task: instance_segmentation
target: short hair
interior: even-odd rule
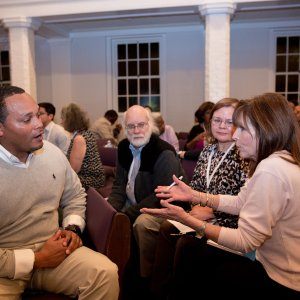
[[[249,120],[254,129],[258,140],[257,161],[251,161],[250,168],[250,176],[253,174],[258,164],[264,159],[276,151],[286,150],[291,153],[293,159],[289,160],[290,162],[298,164],[300,167],[300,130],[299,125],[293,112],[287,101],[281,94],[273,93],[266,93],[247,100],[242,100],[238,105],[234,113],[233,118],[234,124],[239,125],[239,121],[242,117],[243,125],[247,125]]]
[[[87,130],[89,127],[89,120],[86,113],[76,104],[72,103],[70,103],[70,104],[62,108],[61,115],[61,116],[63,120],[63,124],[65,129],[70,132],[81,131]]]
[[[26,92],[22,88],[15,86],[3,86],[1,87],[0,88],[0,122],[3,123],[4,123],[8,115],[7,107],[5,102],[6,98],[16,94],[22,94]]]
[[[145,107],[138,105],[135,106],[139,106],[141,107],[145,110],[148,120],[149,124],[149,128],[151,132],[157,134],[157,128],[154,123],[154,119],[151,112],[150,111],[150,110],[145,108]],[[127,112],[130,107],[124,112],[123,117],[123,125],[125,129],[126,127],[126,118]]]
[[[214,113],[216,111],[224,107],[231,107],[236,108],[239,102],[239,100],[235,98],[224,98],[220,100],[219,100],[213,107],[210,112],[210,120],[211,120]],[[209,143],[215,143],[217,142],[212,133],[211,126],[211,124],[209,124],[207,130],[207,139]]]
[[[197,119],[199,123],[204,123],[205,119],[204,117],[207,111],[211,111],[215,104],[209,101],[206,101],[202,103],[197,110],[194,115],[196,119]]]
[[[55,106],[51,103],[47,102],[42,102],[37,104],[39,105],[37,106],[44,108],[48,115],[51,114],[54,116],[55,116],[56,110]]]
[[[104,115],[104,117],[108,120],[113,124],[115,123],[118,118],[118,114],[115,110],[111,109],[112,110],[107,110]]]

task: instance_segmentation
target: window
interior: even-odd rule
[[[277,37],[276,50],[276,69],[275,90],[285,96],[287,100],[293,102],[297,105],[299,103],[300,93],[300,58],[300,36],[283,36]]]
[[[1,49],[0,54],[0,86],[6,85],[10,85],[10,74],[9,55],[9,51],[2,51]]]
[[[148,41],[143,40],[137,41],[120,42],[116,43],[116,74],[117,82],[116,86],[117,94],[118,112],[124,112],[131,106],[137,104],[144,106],[150,106],[153,111],[160,111],[161,105],[161,96],[160,63],[160,43],[156,41]]]

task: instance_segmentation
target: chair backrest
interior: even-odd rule
[[[93,188],[89,188],[87,192],[86,222],[86,226],[89,234],[89,236],[95,247],[95,250],[104,254],[106,249],[106,245],[114,215],[116,214],[116,210]]]
[[[97,140],[97,144],[98,148],[100,147],[104,147],[107,143],[109,139],[107,138],[97,138],[99,139],[95,139]]]
[[[184,147],[187,141],[187,139],[184,139],[180,138],[179,140],[178,138],[179,145],[179,149],[180,151],[184,150]]]
[[[188,137],[188,134],[190,133],[186,132],[178,132],[178,139],[185,139],[185,141]]]
[[[104,147],[98,147],[98,150],[100,154],[102,164],[105,165],[114,167],[116,166],[117,156],[117,148],[115,147],[108,148]]]
[[[121,283],[124,270],[130,256],[131,234],[131,224],[127,215],[117,212],[95,189],[90,187],[87,192],[86,226],[89,238],[93,244],[95,250],[104,254],[118,266],[120,282]]]
[[[193,160],[190,160],[182,159],[181,162],[183,168],[186,174],[189,181],[189,183],[192,179],[195,167],[196,167],[197,161]]]

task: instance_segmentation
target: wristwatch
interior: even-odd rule
[[[65,227],[65,230],[71,231],[75,233],[76,234],[81,238],[81,231],[79,226],[73,224],[71,225],[67,225],[69,226]]]

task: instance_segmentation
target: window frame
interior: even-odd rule
[[[109,38],[108,44],[110,48],[107,52],[110,55],[107,55],[107,61],[111,62],[111,66],[108,66],[108,71],[111,75],[108,81],[108,107],[113,107],[119,114],[123,114],[123,112],[119,112],[118,108],[118,59],[117,55],[118,53],[117,49],[119,44],[130,44],[153,43],[159,43],[159,70],[160,94],[160,111],[161,113],[165,112],[165,96],[166,92],[165,79],[165,35],[146,35],[142,36],[138,35],[137,36],[115,37]]]
[[[300,104],[300,45],[299,48],[299,53],[298,51],[299,59],[299,67],[298,71],[291,71],[277,72],[277,39],[281,37],[283,37],[287,38],[296,36],[300,38],[300,29],[295,29],[297,30],[278,30],[274,31],[273,38],[273,83],[272,85],[274,89],[274,91],[279,93],[285,96],[285,97],[288,101],[288,95],[291,94],[298,94],[298,104]],[[288,76],[293,74],[297,74],[298,76],[298,91],[288,91],[288,83],[286,79],[285,86],[285,90],[281,92],[282,91],[276,91],[276,79],[278,75],[283,75],[287,78]],[[288,64],[287,59],[290,53],[287,52],[281,55],[286,55],[286,64]]]
[[[7,85],[11,85],[11,70],[10,57],[9,48],[7,44],[7,43],[6,39],[5,41],[0,41],[0,86]],[[9,59],[8,65],[2,65],[1,58],[1,53],[7,51],[8,53],[8,61]],[[2,69],[8,67],[9,71],[9,75],[10,79],[5,81],[2,80]]]

